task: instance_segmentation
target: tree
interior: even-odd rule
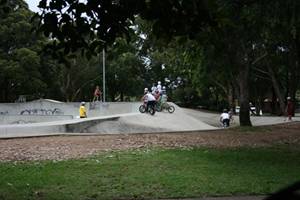
[[[108,93],[110,96],[112,101],[119,100],[123,101],[125,96],[139,96],[143,90],[143,76],[142,78],[143,73],[142,71],[144,66],[142,63],[142,61],[138,55],[136,43],[134,42],[137,40],[132,40],[131,42],[127,42],[124,38],[117,38],[113,45],[107,49],[107,76],[106,74],[107,79]]]
[[[39,30],[44,32],[46,36],[53,36],[54,50],[63,49],[65,54],[82,47],[89,56],[91,52],[97,52],[105,45],[111,45],[117,37],[124,34],[129,38],[129,27],[132,26],[136,15],[140,15],[144,19],[152,21],[151,28],[154,35],[167,41],[177,36],[184,36],[197,42],[198,46],[204,46],[203,52],[206,67],[216,66],[215,70],[221,72],[219,78],[222,82],[226,81],[223,91],[228,90],[234,83],[238,86],[235,90],[239,97],[240,107],[240,125],[245,126],[251,125],[249,113],[250,83],[253,68],[266,57],[262,50],[266,44],[264,41],[271,32],[274,23],[267,23],[268,20],[273,20],[277,16],[268,15],[268,11],[273,7],[266,0],[236,0],[232,1],[220,0],[209,1],[201,0],[178,1],[174,0],[167,1],[149,0],[142,1],[138,0],[100,1],[90,0],[85,3],[77,1],[65,0],[67,1],[42,0],[39,7],[43,9]],[[293,58],[299,57],[299,42],[297,30],[298,20],[285,20],[282,24],[275,20],[275,24],[281,24],[293,33],[291,38],[295,45],[288,45],[287,50],[293,52]],[[281,5],[289,5],[288,8],[294,8],[291,19],[298,19],[296,1],[290,1],[286,4],[279,0],[274,3],[280,8]],[[296,85],[298,75],[291,74],[289,79],[293,86]],[[276,9],[280,16],[290,9]],[[215,63],[210,61],[214,55],[222,64]],[[228,72],[233,81],[227,82],[224,78]],[[213,53],[208,54],[205,47],[211,47]],[[158,70],[162,63],[152,63]],[[202,33],[207,36],[209,43],[203,40]],[[294,94],[297,87],[290,87]],[[286,27],[285,22],[291,22]],[[298,71],[299,67],[294,69]],[[263,21],[259,20],[263,17]]]
[[[3,13],[4,17],[0,19],[0,35],[1,39],[0,44],[0,62],[1,78],[0,82],[1,88],[0,101],[11,101],[16,99],[18,95],[29,93],[37,95],[43,92],[46,86],[42,79],[40,61],[38,53],[38,48],[36,45],[41,37],[31,34],[32,25],[30,21],[32,14],[29,10],[27,4],[21,0],[19,1],[7,1],[5,5],[8,10],[8,12]]]

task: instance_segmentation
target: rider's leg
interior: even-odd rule
[[[148,112],[149,104],[150,106],[150,101],[149,101],[147,102],[146,103],[146,112]]]
[[[223,122],[224,123],[225,127],[229,127],[229,119],[224,119]]]
[[[155,101],[148,101],[148,109],[150,105],[151,107],[152,108],[154,109],[155,103]]]

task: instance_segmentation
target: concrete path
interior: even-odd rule
[[[183,108],[183,109],[186,113],[187,114],[212,126],[216,127],[220,127],[219,118],[220,114],[218,113],[214,113],[202,111],[191,109],[187,109]],[[286,117],[280,116],[250,116],[251,121],[253,126],[257,126],[268,125],[286,123]],[[238,126],[239,124],[239,116],[235,115],[237,116],[234,116],[234,122],[230,125],[234,126]],[[293,121],[300,121],[300,115],[298,112],[294,118],[293,116]]]

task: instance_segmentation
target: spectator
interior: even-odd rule
[[[287,97],[287,104],[286,109],[287,119],[288,121],[292,121],[293,111],[294,113],[294,107],[293,103],[291,99],[291,97]]]
[[[99,98],[101,101],[101,96],[102,94],[100,89],[98,85],[97,85],[95,90],[94,93],[93,103],[95,101],[99,101]]]

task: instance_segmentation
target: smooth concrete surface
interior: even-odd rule
[[[0,138],[24,137],[38,136],[43,135],[55,135],[71,133],[77,132],[78,133],[86,133],[89,127],[107,121],[113,121],[118,119],[122,115],[112,115],[110,116],[99,117],[80,119],[66,120],[51,122],[47,122],[27,124],[5,125],[0,125]]]
[[[73,119],[73,116],[71,115],[0,115],[0,125],[3,124],[24,124],[31,123],[44,122],[55,121],[68,120]]]
[[[175,112],[171,114],[167,112],[158,112],[153,116],[147,113],[139,113],[138,108],[141,104],[140,102],[114,102],[104,103],[98,102],[94,104],[87,103],[88,118],[82,119],[78,117],[79,102],[75,103],[66,103],[49,100],[38,100],[34,102],[10,104],[0,104],[0,134],[0,138],[24,137],[50,135],[75,134],[82,134],[86,133],[99,134],[119,134],[142,133],[169,132],[184,131],[207,130],[213,130],[221,128],[219,120],[220,113],[211,113],[190,109],[185,109],[181,108],[176,105],[171,103],[176,108]],[[285,122],[285,117],[250,117],[254,126],[276,124]],[[239,121],[238,116],[234,116],[233,126],[239,125]],[[300,116],[292,118],[295,121],[300,121]],[[27,110],[25,114],[20,112]]]
[[[187,114],[203,122],[215,127],[221,127],[221,125],[219,121],[220,114],[218,113],[205,112],[197,110],[192,109],[188,109],[182,108],[185,112]],[[288,122],[286,117],[284,116],[250,116],[250,120],[251,120],[253,126],[261,126],[266,125],[279,124]],[[235,114],[234,119],[232,124],[231,122],[231,126],[238,126],[239,124],[239,116]],[[296,112],[296,116],[291,119],[294,121],[300,121],[300,114]]]
[[[78,118],[79,112],[80,102],[62,102],[46,99],[41,99],[33,101],[22,103],[0,103],[0,124],[8,124],[5,122],[14,122],[24,120],[24,116],[28,116],[29,120],[31,116],[44,116],[45,120],[48,116],[50,122],[52,116],[61,116],[61,118],[57,117],[57,121],[61,120],[62,116],[71,116],[74,118]],[[129,113],[138,112],[139,102],[108,102],[110,103],[96,102],[94,103],[86,102],[86,108],[88,117],[106,116],[109,115]],[[36,118],[32,117],[30,121],[33,123],[44,121],[41,117],[41,120],[37,117]],[[7,120],[8,116],[10,116],[11,120]]]

